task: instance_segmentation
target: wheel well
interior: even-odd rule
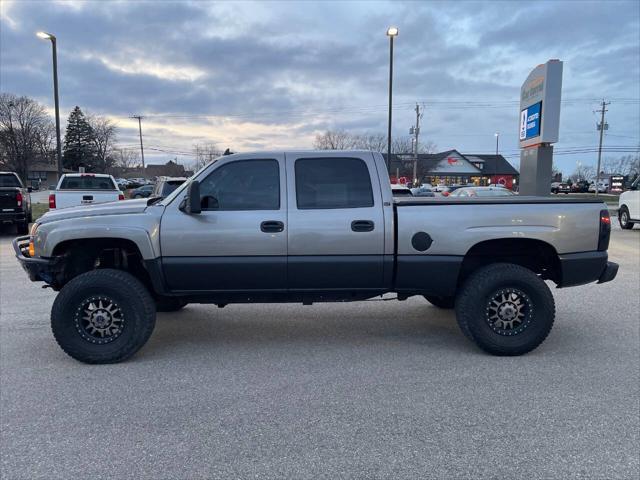
[[[553,246],[543,241],[534,239],[510,239],[496,239],[481,242],[475,245],[466,253],[460,270],[459,283],[463,282],[466,277],[479,268],[492,263],[503,262],[517,264],[529,269],[539,275],[544,279],[550,279],[559,284],[561,277],[561,270],[558,253]]]
[[[132,274],[141,281],[153,292],[151,280],[138,247],[133,241],[119,238],[97,238],[93,239],[76,239],[62,242],[53,249],[53,256],[63,258],[61,266],[54,279],[54,288],[59,289],[75,277],[90,270],[105,268],[124,270]]]

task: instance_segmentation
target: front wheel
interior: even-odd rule
[[[632,229],[634,225],[634,223],[630,221],[630,218],[628,210],[625,206],[624,206],[620,208],[618,215],[619,223],[621,228],[624,229]]]
[[[127,272],[111,269],[100,269],[87,272],[76,277],[64,286],[54,302],[51,315],[51,325],[54,336],[63,351],[75,359],[85,363],[96,364],[116,363],[127,359],[137,352],[147,341],[155,327],[155,303],[145,286],[136,278]]]
[[[471,275],[464,283],[457,298],[455,307],[458,322],[463,333],[485,351],[495,355],[521,355],[531,351],[541,344],[549,334],[553,325],[555,314],[555,305],[553,297],[546,283],[530,270],[518,265],[505,263],[497,263],[482,268]]]

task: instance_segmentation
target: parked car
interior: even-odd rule
[[[21,180],[17,174],[13,172],[0,172],[0,224],[15,224],[19,235],[28,234],[29,224],[32,220],[31,199],[30,195],[31,187],[25,188]]]
[[[462,197],[488,197],[511,196],[515,196],[515,193],[503,187],[464,187],[456,190],[448,196],[449,198]]]
[[[598,184],[598,193],[607,193],[609,184],[608,185],[608,181],[604,180],[606,181],[600,181]],[[588,191],[592,193],[596,192],[595,182],[589,186]]]
[[[158,197],[162,198],[166,197],[170,194],[175,190],[187,180],[185,177],[159,177],[151,194],[152,197]]]
[[[556,183],[555,188],[552,183],[551,193],[557,194],[562,193],[567,194],[571,192],[571,187],[566,183]]]
[[[640,223],[640,177],[638,177],[630,187],[630,189],[620,194],[619,201],[618,217],[621,228],[626,229],[632,229],[635,223]]]
[[[590,185],[588,181],[583,180],[573,183],[571,186],[571,192],[576,193],[587,193],[589,190],[589,185]]]
[[[121,200],[125,199],[123,192],[117,186],[115,180],[111,175],[103,174],[79,173],[75,174],[64,174],[60,179],[55,189],[49,196],[49,210],[62,209],[75,206],[97,204]]]
[[[144,185],[142,186],[137,188],[132,191],[130,196],[135,199],[136,198],[146,198],[150,196],[155,188],[154,185]]]
[[[561,287],[613,280],[618,267],[606,258],[611,226],[606,204],[594,198],[499,197],[487,198],[394,198],[383,155],[366,151],[306,151],[227,155],[210,164],[163,200],[122,202],[48,212],[35,223],[30,234],[13,240],[14,251],[32,281],[44,282],[59,293],[52,306],[51,329],[60,347],[75,359],[89,363],[112,363],[128,359],[146,343],[154,328],[156,311],[178,310],[189,303],[211,303],[219,306],[239,302],[314,302],[363,300],[394,291],[400,301],[416,294],[443,308],[455,308],[460,329],[483,350],[495,355],[520,355],[535,349],[549,335],[555,316],[554,299],[545,279]]]
[[[413,196],[422,197],[435,197],[435,193],[433,192],[431,188],[423,186],[411,189],[411,192]]]
[[[412,192],[407,186],[403,185],[395,184],[391,184],[391,187],[392,193],[394,197],[403,196],[413,196]]]

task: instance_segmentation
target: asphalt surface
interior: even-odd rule
[[[8,233],[0,235],[0,325],[1,475],[3,479],[138,478],[146,479],[247,478],[574,478],[636,479],[640,474],[640,340],[639,336],[640,286],[640,230],[624,231],[614,229],[609,257],[622,265],[614,282],[554,291],[558,314],[551,336],[536,351],[519,358],[498,358],[483,354],[463,337],[451,312],[441,311],[421,299],[313,305],[232,305],[223,309],[195,304],[176,314],[159,314],[156,330],[148,344],[129,362],[111,366],[87,366],[70,359],[57,346],[49,330],[49,313],[55,293],[29,281],[13,257]]]

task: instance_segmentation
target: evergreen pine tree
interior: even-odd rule
[[[84,166],[87,172],[92,172],[96,171],[96,152],[92,129],[81,110],[77,105],[70,114],[68,119],[64,141],[63,162],[64,167],[77,171],[80,166]]]

